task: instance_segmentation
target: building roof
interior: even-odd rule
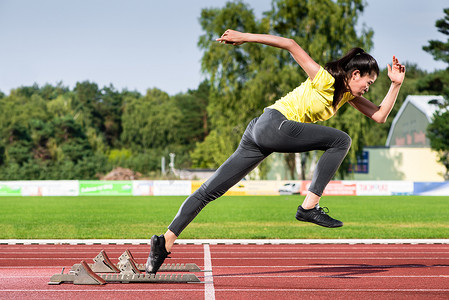
[[[428,96],[426,95],[424,96],[412,95],[407,97],[404,103],[401,107],[402,111],[408,102],[413,105],[425,114],[429,121],[429,123],[432,122],[432,118],[435,112],[441,107],[438,106],[444,104],[445,100],[444,100],[443,96],[436,96],[432,95]],[[401,109],[395,118],[399,116]]]
[[[390,144],[393,132],[397,122],[401,117],[406,107],[410,104],[416,107],[419,111],[423,112],[427,119],[430,124],[432,122],[432,118],[435,112],[440,108],[439,104],[444,104],[445,102],[443,96],[431,95],[408,95],[395,117],[390,128],[386,143],[387,147]]]

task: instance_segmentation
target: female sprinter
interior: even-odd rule
[[[146,272],[155,274],[169,254],[176,239],[184,229],[209,202],[221,196],[273,152],[291,153],[318,150],[324,151],[316,167],[310,187],[304,201],[297,209],[296,220],[314,223],[318,225],[332,228],[343,226],[342,222],[330,217],[318,204],[324,189],[336,172],[350,148],[351,140],[347,134],[336,129],[315,124],[315,122],[326,120],[333,116],[340,107],[347,102],[366,116],[378,123],[384,123],[392,109],[405,76],[405,68],[393,55],[392,66],[388,65],[388,75],[391,81],[391,87],[379,107],[363,97],[378,76],[379,70],[376,60],[359,48],[354,48],[339,60],[327,64],[323,67],[318,64],[292,39],[269,35],[244,33],[227,29],[216,41],[237,46],[246,42],[259,43],[287,50],[307,74],[308,79],[291,92],[264,110],[263,114],[249,123],[237,149],[209,179],[183,203],[164,236],[152,236],[150,253],[146,266]]]

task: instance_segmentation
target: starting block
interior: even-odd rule
[[[110,282],[129,283],[199,283],[201,282],[195,274],[145,274],[145,264],[137,264],[129,250],[126,250],[119,258],[119,262],[117,266],[113,264],[103,249],[94,259],[94,264],[89,264],[82,260],[80,264],[74,264],[68,274],[64,274],[64,268],[61,274],[56,274],[52,276],[48,284],[53,285],[64,283],[72,283],[78,285],[102,285]],[[171,271],[176,272],[181,272],[185,271],[194,272],[202,272],[196,264],[163,264],[159,270],[163,272]]]
[[[192,263],[188,263],[186,264],[162,264],[158,272],[202,272],[202,271],[196,264]],[[132,255],[130,251],[128,249],[119,257],[119,261],[118,265],[119,269],[121,265],[127,262],[127,260],[132,260],[136,265],[137,269],[143,272],[145,271],[145,265],[143,264],[137,264]]]
[[[92,271],[92,270],[85,261],[81,261],[81,263],[72,267],[72,270],[67,274],[56,274],[52,276],[49,283],[47,283],[51,285],[58,284],[65,282],[71,282],[78,285],[102,285],[106,284],[106,281],[98,275]]]
[[[124,266],[128,261],[132,261],[136,267],[136,271],[133,271],[134,274],[138,274],[137,270],[141,272],[145,272],[145,264],[138,264],[133,257],[130,251],[127,249],[118,259],[119,261],[116,267],[111,261],[103,249],[94,259],[94,264],[89,264],[89,266],[94,272],[99,273],[121,273]],[[192,263],[180,264],[162,264],[158,272],[203,272],[196,264]],[[78,266],[76,263],[72,268],[72,270]],[[127,271],[129,271],[129,266],[127,266]]]
[[[98,274],[93,271],[85,261],[83,261],[79,264],[78,264],[75,270],[71,270],[68,274],[56,274],[52,276],[48,284],[53,285],[57,285],[63,283],[72,283],[76,285],[103,285],[110,282],[127,283],[193,283],[193,282],[197,283],[201,282],[195,274],[166,274],[161,275],[157,274],[153,274],[149,275],[145,274]]]
[[[92,270],[96,270],[93,272],[103,272],[105,273],[110,272],[117,273],[121,272],[119,270],[111,261],[104,250],[100,250],[102,251],[93,259],[94,263],[91,267]]]

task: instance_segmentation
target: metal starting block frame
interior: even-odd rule
[[[196,264],[192,263],[188,263],[186,264],[162,264],[158,272],[202,272],[202,271]],[[119,259],[119,263],[117,265],[119,269],[123,264],[126,264],[128,260],[130,260],[134,262],[138,270],[143,271],[145,271],[145,264],[137,264],[137,263],[134,259],[130,251],[128,249],[117,259]]]
[[[157,274],[153,274],[149,275],[145,274],[98,274],[92,271],[89,266],[84,260],[73,270],[66,274],[56,274],[52,276],[48,284],[53,285],[57,285],[63,283],[72,283],[76,285],[103,285],[110,282],[121,283],[199,283],[201,282],[195,274],[165,274],[161,275]]]
[[[64,274],[64,268],[61,274],[56,274],[52,276],[48,284],[55,285],[66,282],[78,285],[102,285],[108,282],[133,283],[199,283],[201,282],[195,274],[145,274],[145,264],[137,264],[129,250],[126,250],[119,258],[119,262],[117,266],[113,264],[103,249],[94,259],[94,264],[89,264],[82,260],[80,264],[74,264],[68,274]],[[188,271],[191,272],[203,272],[196,264],[163,264],[159,270],[163,272],[171,271],[178,272]],[[100,273],[115,273],[113,274],[98,274]]]
[[[109,258],[103,249],[94,259],[94,264],[89,264],[89,266],[94,272],[99,273],[120,273],[133,270],[131,273],[138,274],[137,270],[141,272],[145,272],[145,264],[138,264],[133,257],[130,251],[127,249],[118,259],[119,261],[117,265],[114,265]],[[179,264],[172,263],[174,264],[163,264],[157,272],[204,272],[194,263]],[[72,268],[72,270],[77,267],[76,263]],[[123,267],[127,270],[122,270]],[[131,263],[127,262],[131,260]]]

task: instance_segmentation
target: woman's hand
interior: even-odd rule
[[[393,84],[401,85],[405,77],[405,66],[399,63],[398,59],[394,56],[393,55],[392,66],[388,65],[387,64],[388,71],[388,75]]]
[[[215,40],[221,43],[230,44],[231,44],[235,46],[240,45],[246,42],[245,37],[246,34],[244,33],[229,29],[227,30],[226,30],[220,38],[219,38]]]

